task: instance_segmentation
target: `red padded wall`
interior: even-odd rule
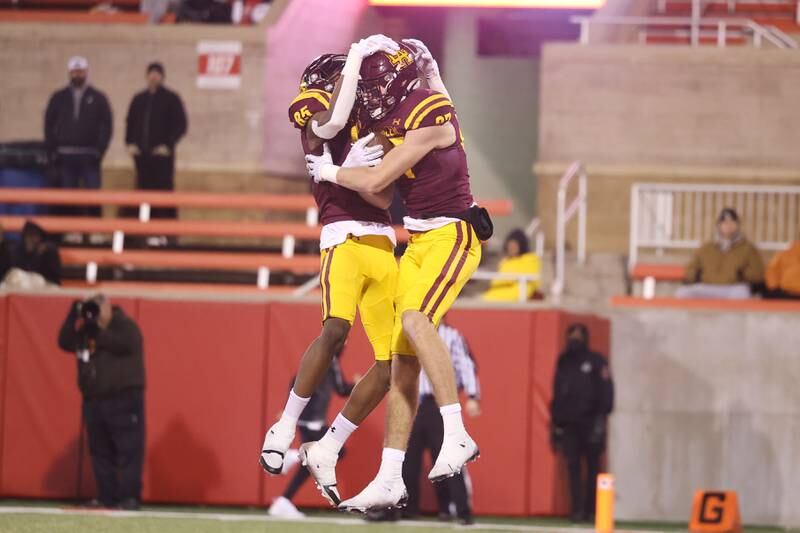
[[[10,295],[8,299],[8,327],[6,393],[4,411],[2,493],[8,496],[63,498],[75,498],[78,490],[78,450],[81,402],[77,384],[75,355],[61,352],[57,345],[58,332],[71,304],[72,298],[49,296],[30,296]],[[135,302],[131,300],[114,300],[119,304],[135,316]]]
[[[285,404],[292,377],[296,372],[300,359],[308,346],[320,333],[320,310],[318,305],[306,303],[272,303],[270,307],[269,324],[270,337],[266,367],[266,388],[265,415],[261,428],[262,434],[277,418]],[[340,462],[338,481],[340,492],[344,495],[351,495],[361,490],[372,478],[377,471],[380,458],[385,407],[383,402],[359,428],[346,445],[346,455]],[[357,373],[363,375],[374,362],[374,355],[358,319],[350,334],[341,360],[344,373],[351,382]],[[269,505],[274,498],[280,495],[288,482],[288,477],[274,477],[263,474],[262,504]],[[297,505],[321,506],[325,503],[310,481],[296,496]],[[329,409],[329,417],[333,418],[344,405],[346,399],[335,397]],[[299,438],[294,446],[299,445]]]
[[[468,341],[478,364],[478,373],[482,391],[482,416],[472,419],[465,416],[467,428],[478,443],[482,453],[480,460],[468,467],[473,480],[475,513],[521,515],[526,513],[529,476],[526,467],[530,457],[527,443],[530,421],[525,415],[530,393],[528,380],[532,367],[530,348],[533,338],[532,313],[504,310],[453,310],[446,319],[464,334]]]
[[[144,496],[147,501],[268,505],[283,489],[289,478],[266,476],[256,464],[264,432],[282,408],[300,357],[321,329],[319,305],[304,303],[193,302],[113,299],[137,319],[145,338],[147,441]],[[514,515],[563,513],[567,507],[562,466],[549,449],[549,410],[553,373],[568,323],[581,319],[591,327],[593,348],[607,354],[609,338],[608,320],[556,311],[461,309],[450,312],[449,321],[466,335],[478,362],[483,396],[483,416],[465,421],[481,447],[483,458],[469,467],[475,489],[476,513]],[[0,495],[57,498],[76,497],[80,403],[74,358],[56,347],[57,332],[72,299],[63,297],[14,295],[0,300],[0,471]],[[347,445],[348,454],[340,463],[339,478],[342,494],[352,495],[372,479],[379,463],[385,411],[385,401],[362,425]],[[349,379],[367,371],[374,359],[362,327],[355,325],[341,362]],[[310,482],[297,496],[298,505],[325,506]],[[87,498],[94,490],[87,458],[79,492]],[[431,509],[431,490],[423,478],[423,507]],[[345,400],[336,398],[330,408],[331,418],[341,409]]]
[[[263,365],[266,342],[266,308],[265,304],[165,301],[141,300],[139,323],[145,338],[147,447],[144,477],[144,498],[149,501],[168,502],[200,502],[224,504],[257,504],[260,471],[257,465],[261,437],[259,428],[262,412]]]
[[[8,317],[7,310],[7,297],[0,297],[0,495],[3,494],[2,480],[3,460],[3,446],[5,426],[4,424],[5,398],[6,400],[5,387],[8,373],[6,365],[7,347],[7,321]]]

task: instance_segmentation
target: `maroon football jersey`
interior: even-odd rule
[[[388,211],[380,209],[366,202],[358,193],[328,182],[312,184],[312,193],[318,206],[320,222],[324,225],[335,222],[351,220],[390,224],[391,220]],[[323,151],[321,146],[314,152],[309,147],[305,129],[313,115],[329,108],[332,94],[316,89],[309,89],[299,94],[291,103],[288,111],[290,122],[301,131],[301,140],[304,153],[320,155]],[[328,142],[334,163],[341,166],[350,148],[350,127],[344,129],[335,137]]]
[[[466,155],[463,144],[463,139],[454,107],[445,95],[429,89],[418,89],[413,91],[388,115],[370,127],[370,131],[383,134],[396,146],[402,143],[407,131],[449,123],[455,127],[456,141],[452,146],[431,151],[396,183],[402,196],[409,215],[414,218],[431,218],[437,216],[452,215],[464,212],[473,204]]]

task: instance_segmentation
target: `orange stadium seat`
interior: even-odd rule
[[[685,269],[684,265],[676,264],[636,264],[631,271],[631,277],[635,280],[643,280],[649,277],[653,278],[657,281],[667,281],[678,282],[683,281],[685,274]]]

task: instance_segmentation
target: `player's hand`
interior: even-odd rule
[[[128,146],[127,144],[127,150],[129,154],[133,157],[139,156],[141,152],[140,151],[137,145],[133,144],[129,144]]]
[[[374,146],[367,146],[375,137],[375,133],[370,133],[353,143],[347,156],[341,167],[354,167],[377,166],[381,162],[384,152],[382,145],[378,144]]]
[[[170,151],[169,147],[166,145],[162,144],[157,146],[152,150],[152,155],[161,156],[169,156],[171,152]]]
[[[465,410],[468,416],[473,418],[477,417],[481,415],[481,409],[479,401],[475,399],[471,398],[465,402]]]
[[[414,57],[416,65],[421,74],[427,79],[437,76],[439,76],[439,72],[438,65],[426,45],[421,41],[417,39],[404,39],[400,41],[410,47],[414,52]]]
[[[324,142],[323,147],[323,154],[318,156],[311,154],[305,156],[307,170],[310,177],[317,183],[324,180],[321,174],[322,167],[327,164],[332,165],[333,163],[332,158],[328,144]]]
[[[360,54],[363,59],[377,52],[384,52],[393,55],[399,52],[400,48],[399,44],[390,38],[380,34],[375,34],[359,41],[360,42],[352,44]]]

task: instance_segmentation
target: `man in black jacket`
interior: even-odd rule
[[[174,190],[175,146],[187,130],[187,119],[183,104],[178,94],[163,86],[165,74],[162,64],[155,62],[148,65],[146,73],[147,89],[135,95],[130,104],[127,116],[126,143],[129,152],[134,159],[137,173],[137,188],[141,190],[157,190],[170,191]],[[155,208],[152,213],[152,218],[176,218],[175,208]]]
[[[566,348],[559,358],[555,375],[551,411],[551,443],[554,449],[562,451],[567,459],[571,505],[571,517],[573,521],[592,521],[595,509],[595,491],[600,459],[605,447],[607,417],[613,409],[614,390],[607,361],[603,356],[590,350],[588,329],[582,323],[574,323],[568,327]],[[582,480],[582,463],[585,459],[587,478]]]
[[[83,414],[86,424],[90,451],[98,494],[96,505],[134,510],[138,509],[141,495],[141,482],[145,441],[144,398],[145,378],[142,335],[136,323],[118,306],[113,306],[104,295],[99,294],[89,300],[74,302],[59,334],[60,349],[77,355],[78,382],[83,398]]]
[[[99,189],[101,185],[101,176],[100,163],[109,145],[112,134],[112,114],[106,95],[87,83],[88,71],[88,62],[84,57],[77,56],[69,59],[68,66],[70,82],[68,86],[55,92],[49,100],[45,114],[44,135],[49,152],[59,166],[60,184],[62,188],[75,189],[80,188]],[[92,216],[101,216],[100,207],[64,209],[64,211],[73,214],[88,214]]]

